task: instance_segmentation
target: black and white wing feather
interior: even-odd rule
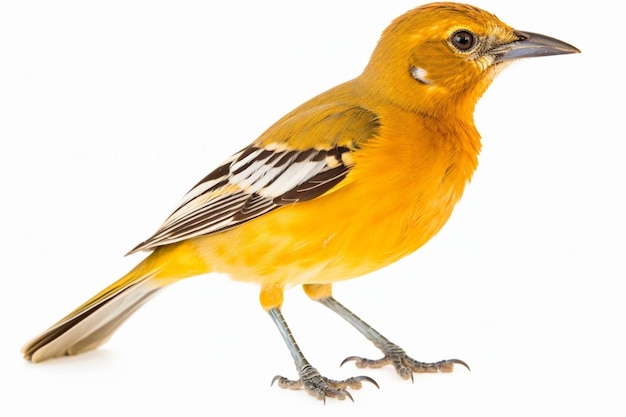
[[[379,123],[377,115],[361,107],[338,103],[322,106],[312,105],[310,109],[300,108],[286,116],[269,129],[253,144],[234,155],[194,186],[184,197],[178,209],[174,211],[154,235],[133,249],[130,253],[153,249],[160,246],[229,229],[283,206],[314,199],[330,191],[346,178],[353,165],[353,153],[378,133]]]
[[[346,147],[337,147],[327,150],[308,149],[303,151],[270,149],[263,147],[250,146],[229,158],[226,162],[204,178],[185,195],[178,209],[172,213],[157,232],[150,238],[133,249],[130,253],[145,250],[150,250],[156,247],[228,229],[271,211],[281,206],[313,199],[327,192],[343,179],[350,169],[350,150]]]

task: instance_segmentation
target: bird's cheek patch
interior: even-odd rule
[[[486,70],[493,65],[495,59],[494,55],[486,54],[479,57],[474,61],[478,66],[481,71],[485,71]]]
[[[426,85],[432,85],[433,83],[432,81],[427,78],[427,71],[424,69],[420,67],[412,66],[410,69],[410,73],[412,77],[413,78],[419,82]]]

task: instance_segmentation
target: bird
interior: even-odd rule
[[[353,362],[359,368],[377,368],[389,365],[405,380],[412,380],[415,372],[451,372],[456,365],[470,367],[460,359],[418,362],[333,297],[332,284],[377,271],[416,251],[437,234],[449,218],[478,164],[481,141],[473,116],[477,102],[501,70],[514,61],[523,58],[579,53],[578,48],[549,36],[513,29],[493,14],[470,5],[439,1],[419,6],[394,19],[382,33],[362,74],[306,101],[273,124],[252,143],[225,160],[187,192],[177,208],[152,235],[128,253],[149,252],[131,271],[84,303],[23,347],[24,358],[34,363],[89,351],[103,344],[122,323],[163,288],[184,278],[216,272],[228,275],[232,280],[256,284],[260,289],[259,303],[275,324],[294,361],[298,378],[292,379],[278,375],[271,380],[281,388],[304,391],[321,400],[353,398],[350,392],[368,383],[378,387],[376,381],[365,374],[338,381],[327,377],[309,362],[298,345],[281,311],[285,289],[301,285],[307,296],[332,310],[370,340],[382,353],[380,360],[351,356],[342,363]]]

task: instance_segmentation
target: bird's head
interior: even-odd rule
[[[380,93],[401,107],[426,114],[435,115],[455,109],[472,112],[476,102],[493,80],[496,75],[507,63],[520,58],[575,53],[580,52],[577,48],[553,38],[533,33],[515,30],[492,14],[472,6],[454,3],[432,3],[414,9],[397,18],[383,33],[367,67],[360,78],[367,81],[369,86],[376,86]]]

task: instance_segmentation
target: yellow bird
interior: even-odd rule
[[[309,100],[280,119],[249,146],[236,153],[195,185],[155,234],[129,252],[152,251],[136,267],[23,347],[24,357],[33,362],[90,351],[105,342],[122,323],[161,288],[184,278],[212,272],[227,273],[232,279],[260,285],[260,303],[274,321],[295,362],[299,379],[273,378],[281,388],[304,389],[318,398],[352,398],[347,388],[359,389],[362,382],[377,383],[364,375],[337,382],[323,376],[305,358],[280,312],[285,288],[301,284],[306,294],[344,318],[383,352],[383,359],[347,358],[359,367],[393,366],[403,379],[413,379],[413,372],[450,372],[456,364],[468,366],[456,358],[433,363],[417,362],[332,297],[331,284],[369,273],[392,263],[420,248],[444,226],[476,167],[481,144],[473,119],[475,104],[502,68],[518,58],[577,53],[576,47],[546,36],[513,29],[490,13],[468,5],[452,3],[435,3],[416,8],[395,19],[383,34],[362,74]]]

